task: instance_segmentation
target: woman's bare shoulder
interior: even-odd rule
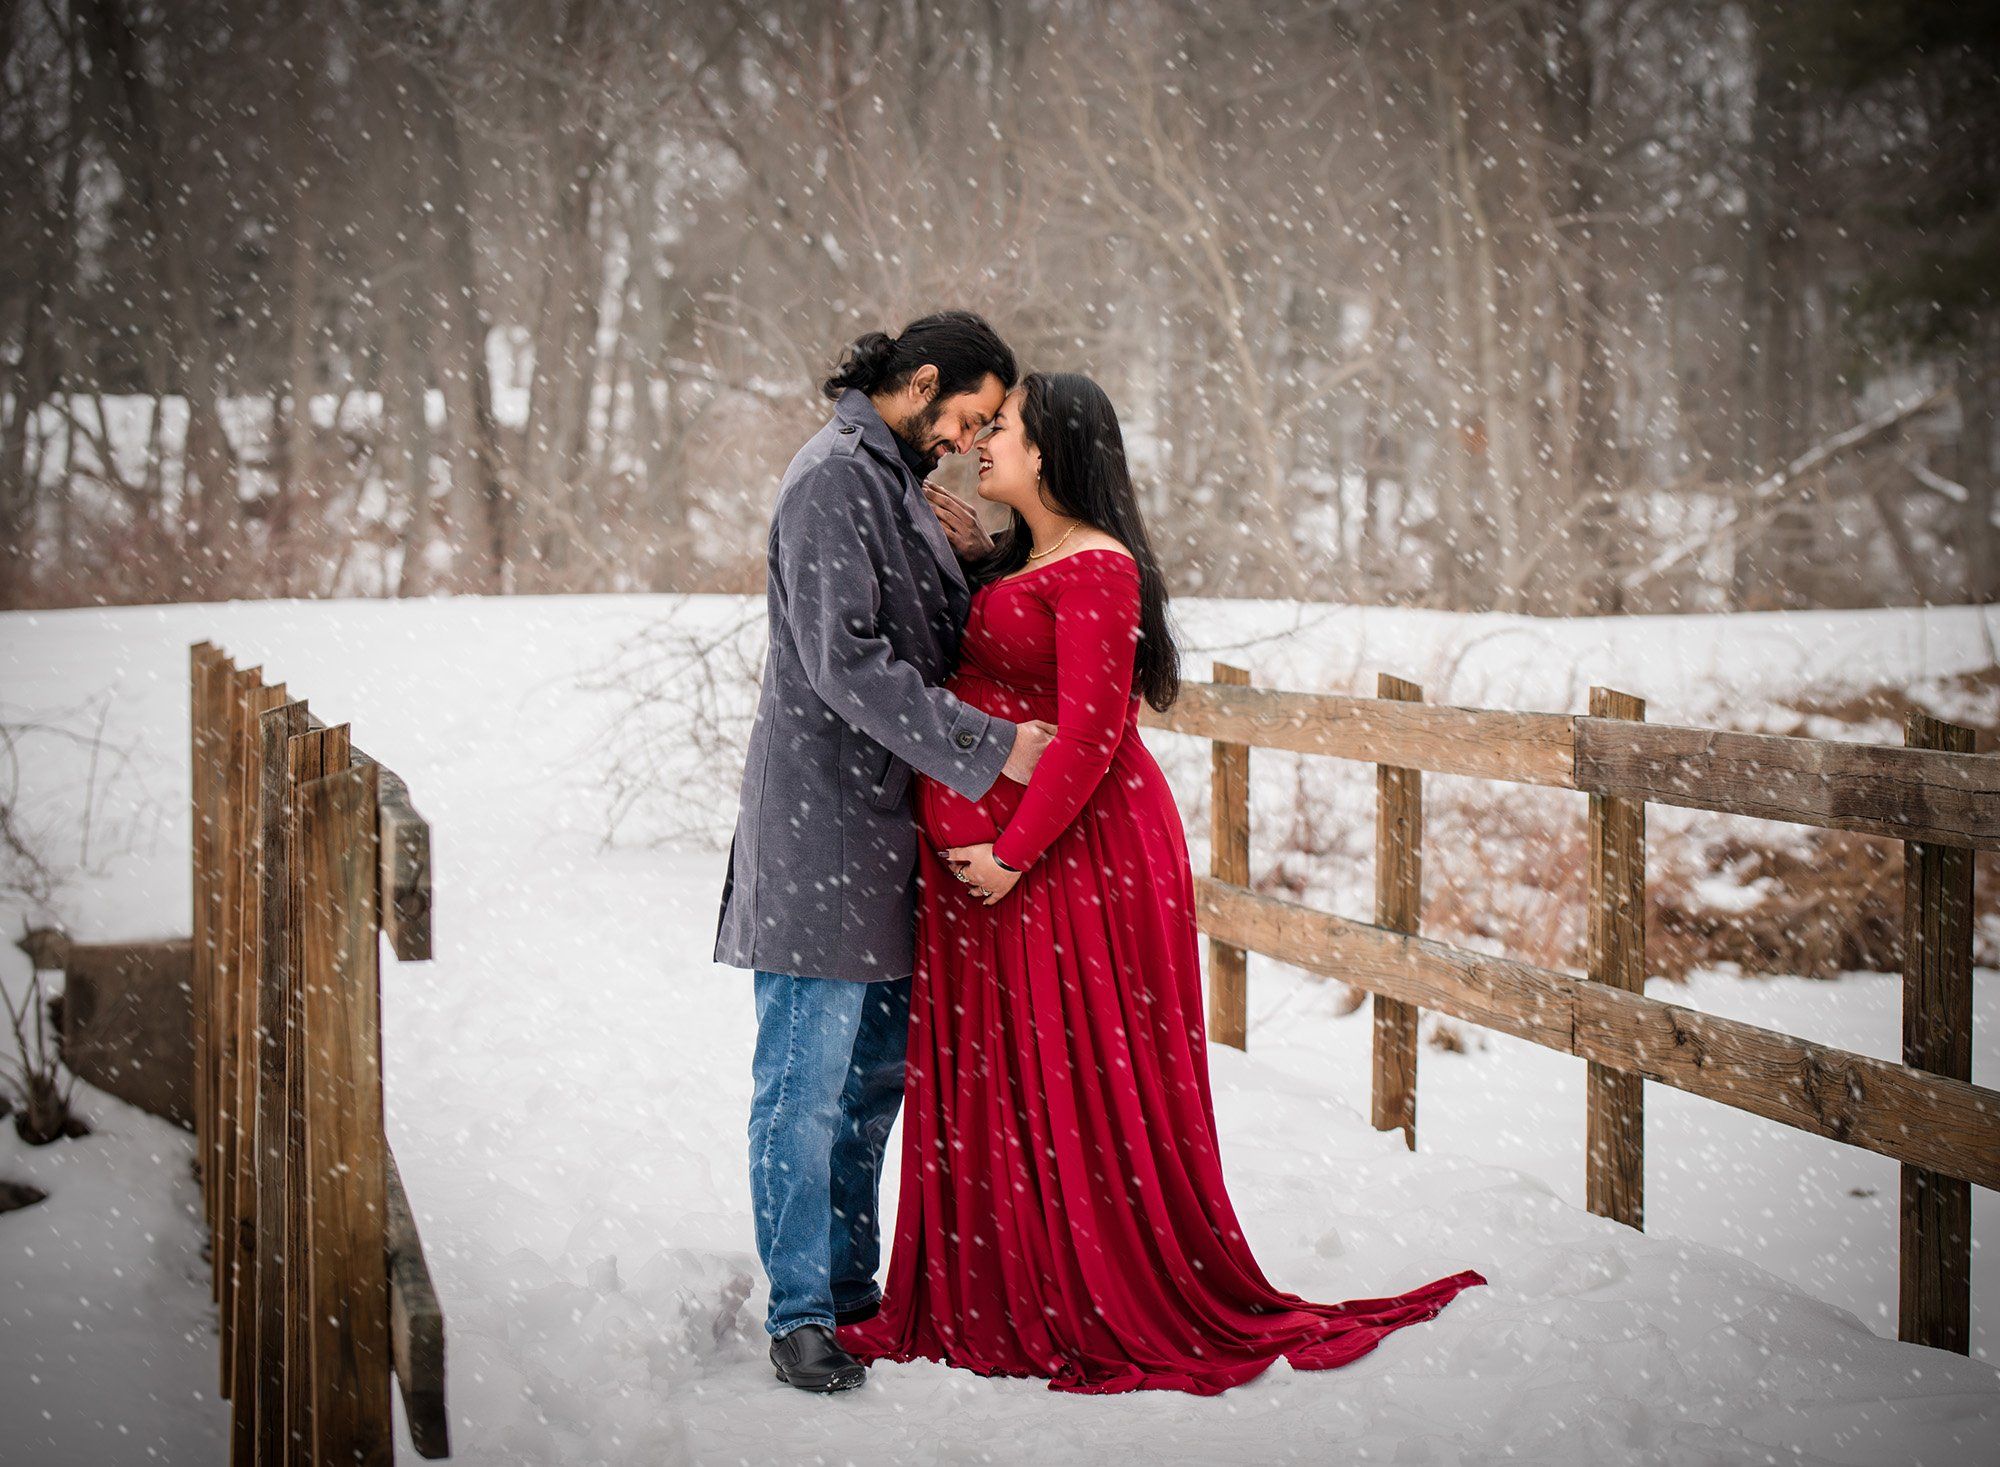
[[[1095,527],[1086,527],[1073,543],[1077,552],[1088,550],[1103,550],[1113,552],[1129,560],[1136,560],[1129,548],[1114,536]]]

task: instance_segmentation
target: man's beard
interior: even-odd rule
[[[912,456],[922,461],[926,472],[936,467],[944,443],[933,436],[943,405],[941,396],[932,399],[923,409],[907,418],[901,428],[892,430]]]

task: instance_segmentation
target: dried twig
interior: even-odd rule
[[[579,681],[581,689],[617,693],[623,705],[589,747],[610,752],[604,780],[608,795],[602,844],[607,847],[650,812],[652,819],[643,839],[650,845],[683,838],[718,844],[727,838],[726,809],[732,809],[763,666],[765,614],[761,601],[749,600],[721,623],[689,624],[680,618],[689,607],[713,604],[706,599],[680,598],[666,618],[625,642],[602,666]]]
[[[62,1068],[47,1026],[48,1000],[42,984],[40,967],[32,965],[28,986],[19,1003],[0,985],[0,1002],[5,1005],[18,1058],[6,1061],[10,1073],[0,1074],[0,1082],[17,1103],[16,1128],[23,1140],[36,1146],[49,1143],[72,1131],[71,1107],[76,1083],[72,1074],[65,1083]],[[33,1018],[33,1039],[28,1036],[28,1021]]]

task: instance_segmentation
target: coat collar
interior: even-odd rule
[[[892,470],[901,486],[905,511],[945,572],[946,577],[961,590],[967,589],[966,574],[935,513],[921,491],[921,487],[902,455],[896,438],[868,396],[856,388],[847,388],[836,403],[835,418],[842,428],[856,429],[862,445]]]
[[[835,406],[835,420],[843,428],[851,427],[858,430],[861,443],[885,463],[907,474],[895,437],[866,394],[855,388],[844,389]]]

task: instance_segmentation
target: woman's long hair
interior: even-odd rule
[[[1115,537],[1133,554],[1140,579],[1140,635],[1135,654],[1134,686],[1153,708],[1164,711],[1176,699],[1180,685],[1179,654],[1168,617],[1168,592],[1139,508],[1116,413],[1107,395],[1093,380],[1083,375],[1031,373],[1023,380],[1022,417],[1026,439],[1041,452],[1044,498],[1055,510]],[[1017,510],[993,557],[979,566],[979,581],[990,582],[1025,568],[1033,537]]]

